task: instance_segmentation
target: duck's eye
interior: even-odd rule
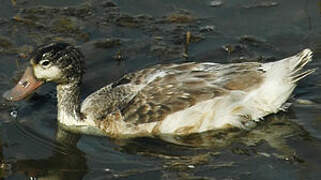
[[[40,62],[40,65],[44,67],[48,66],[50,63],[50,61],[48,60],[44,60]]]

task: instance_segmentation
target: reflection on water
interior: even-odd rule
[[[88,136],[89,140],[82,140],[80,135],[70,133],[60,128],[57,128],[56,141],[48,139],[19,124],[15,124],[16,130],[21,132],[25,138],[29,138],[51,149],[52,153],[47,158],[31,159],[19,158],[12,160],[2,162],[2,176],[21,175],[29,177],[37,177],[40,179],[80,179],[84,177],[89,173],[94,177],[114,178],[129,177],[134,177],[147,174],[156,174],[162,177],[176,177],[185,178],[196,175],[194,174],[202,171],[200,167],[211,170],[230,168],[234,169],[239,166],[238,161],[250,160],[258,163],[264,159],[270,161],[279,160],[281,164],[287,161],[296,164],[306,163],[301,153],[299,156],[294,147],[288,144],[289,139],[299,139],[313,141],[307,132],[300,126],[289,120],[288,114],[270,115],[266,121],[251,131],[232,130],[230,131],[214,131],[201,134],[195,134],[183,137],[176,136],[159,137],[167,141],[162,141],[157,138],[141,138],[124,140],[114,139],[108,140],[114,144],[110,147],[107,142],[108,138],[102,137],[97,138]],[[161,166],[155,165],[150,167],[150,158],[157,162]],[[121,158],[123,162],[117,162],[117,158]],[[126,167],[116,167],[124,163]],[[149,165],[143,166],[144,160]],[[227,155],[231,156],[228,159],[223,157]],[[173,171],[183,173],[179,174],[173,173]],[[187,173],[192,169],[194,173]],[[110,155],[101,157],[98,155]],[[86,164],[90,161],[90,167]],[[31,150],[38,150],[32,147]],[[3,155],[1,151],[2,159],[4,159]],[[93,144],[90,140],[94,140]],[[97,151],[93,150],[97,147]],[[132,161],[135,159],[140,161]],[[255,172],[250,172],[256,175]],[[126,157],[118,156],[122,155]]]
[[[117,79],[124,74],[153,64],[188,61],[235,62],[252,61],[269,62],[291,55],[308,46],[314,51],[314,61],[308,66],[321,68],[320,59],[321,55],[320,44],[321,36],[320,5],[309,0],[259,1],[246,0],[242,1],[225,1],[219,6],[212,6],[210,1],[175,0],[109,1],[88,0],[58,1],[38,0],[40,1],[19,1],[13,6],[9,0],[0,5],[0,94],[14,85],[12,79],[18,79],[19,73],[27,62],[26,58],[34,46],[56,40],[63,40],[79,46],[86,57],[87,72],[84,79],[82,97],[86,96],[102,86]],[[163,136],[155,138],[119,139],[72,134],[59,128],[56,121],[56,94],[54,85],[49,85],[40,89],[37,93],[25,101],[11,104],[0,99],[0,177],[8,179],[24,179],[32,177],[42,179],[204,179],[318,179],[320,175],[319,166],[321,162],[320,103],[321,73],[318,71],[300,83],[294,94],[294,98],[300,98],[300,101],[295,101],[288,111],[269,116],[250,132],[236,129],[221,131],[214,131],[186,136]],[[186,44],[186,34],[188,34],[188,48]],[[9,114],[17,111],[16,117]],[[313,102],[308,105],[301,102]]]

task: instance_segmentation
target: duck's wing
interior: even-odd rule
[[[150,69],[144,70],[133,76],[130,83],[140,83],[145,84],[130,100],[128,103],[124,104],[120,110],[123,117],[124,117],[124,121],[135,124],[154,122],[163,120],[167,115],[190,107],[203,101],[226,95],[234,90],[243,91],[248,91],[259,86],[264,78],[264,71],[261,70],[261,64],[259,63],[222,64],[212,63],[185,63],[183,64],[160,65]],[[146,81],[148,78],[150,82]]]
[[[157,78],[161,77],[165,75],[163,71],[159,70],[159,66],[155,66],[153,67],[147,68],[137,72],[124,75],[121,79],[106,86],[93,93],[86,98],[82,103],[81,108],[81,113],[88,118],[95,120],[103,120],[109,114],[115,112],[119,112],[123,109],[127,107],[131,100],[135,98],[140,91],[147,85]]]
[[[114,112],[121,113],[122,119],[126,122],[136,124],[153,122],[162,120],[169,114],[185,109],[203,101],[226,95],[234,90],[247,91],[259,86],[264,76],[264,71],[261,70],[261,63],[255,63],[223,64],[212,63],[193,63],[158,65],[144,69],[135,73],[128,74],[124,76],[119,80],[109,85],[104,87],[87,97],[82,104],[81,111],[85,116],[89,115],[91,119],[98,120],[103,120],[109,114]]]

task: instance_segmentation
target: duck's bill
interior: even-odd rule
[[[25,71],[22,77],[15,87],[13,89],[6,91],[3,95],[4,98],[10,101],[18,101],[23,99],[27,97],[28,96],[39,87],[44,83],[44,81],[40,81],[35,78],[31,67],[28,67]]]

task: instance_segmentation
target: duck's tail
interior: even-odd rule
[[[291,83],[295,83],[314,72],[316,69],[317,68],[305,70],[303,72],[303,67],[312,60],[312,51],[309,49],[305,49],[293,56],[280,61],[278,62],[281,63],[287,64],[289,72],[288,71],[288,76]]]
[[[255,119],[261,118],[270,113],[275,113],[282,109],[284,104],[287,100],[293,91],[296,86],[297,82],[303,78],[314,72],[317,69],[310,69],[304,70],[305,65],[312,60],[312,51],[309,49],[305,49],[295,55],[278,61],[262,64],[262,69],[265,73],[264,74],[265,78],[264,81],[259,88],[252,92],[253,96],[257,98],[252,102],[253,104],[249,109],[253,108],[253,107],[257,109],[254,114],[252,112],[251,116]]]
[[[305,49],[293,56],[275,62],[267,63],[263,65],[263,70],[266,70],[267,74],[267,78],[268,77],[274,81],[280,82],[284,80],[288,83],[291,84],[295,85],[298,81],[314,72],[317,69],[313,69],[303,70],[304,66],[312,60],[312,51],[309,49]]]

